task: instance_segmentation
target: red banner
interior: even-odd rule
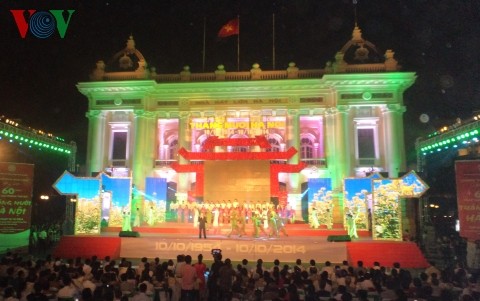
[[[479,240],[480,238],[480,160],[474,160],[470,161],[456,161],[455,164],[456,177],[457,197],[458,210],[460,225],[460,236],[472,241]]]

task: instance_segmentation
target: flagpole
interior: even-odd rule
[[[237,71],[239,71],[240,65],[240,19],[239,15],[237,15],[238,23],[238,27],[237,44]]]
[[[271,70],[275,70],[275,59],[276,61],[275,52],[275,13],[273,13],[272,16],[272,67],[273,69]]]
[[[202,71],[205,72],[205,68],[206,48],[206,18],[204,15],[203,30],[203,42],[202,59]]]

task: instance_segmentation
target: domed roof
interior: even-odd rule
[[[345,44],[341,49],[340,52],[344,54],[344,60],[349,64],[362,64],[381,63],[385,61],[384,57],[378,50],[374,44],[364,39],[363,39],[361,31],[359,27],[355,24],[352,35],[352,39]]]
[[[132,35],[130,36],[126,43],[126,47],[115,54],[112,58],[107,64],[106,68],[108,72],[120,72],[124,71],[129,72],[134,71],[139,69],[140,65],[145,66],[146,62],[144,57],[140,51],[135,48],[135,42]]]

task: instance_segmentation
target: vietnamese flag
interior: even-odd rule
[[[223,25],[218,34],[219,39],[220,38],[223,38],[234,35],[238,35],[239,33],[239,20],[240,19],[236,18],[229,21],[229,22],[224,25]]]

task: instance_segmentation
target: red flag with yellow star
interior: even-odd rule
[[[238,35],[239,33],[239,20],[240,19],[236,18],[229,21],[229,22],[224,25],[223,25],[218,34],[219,39],[220,38],[223,38],[234,35]]]

